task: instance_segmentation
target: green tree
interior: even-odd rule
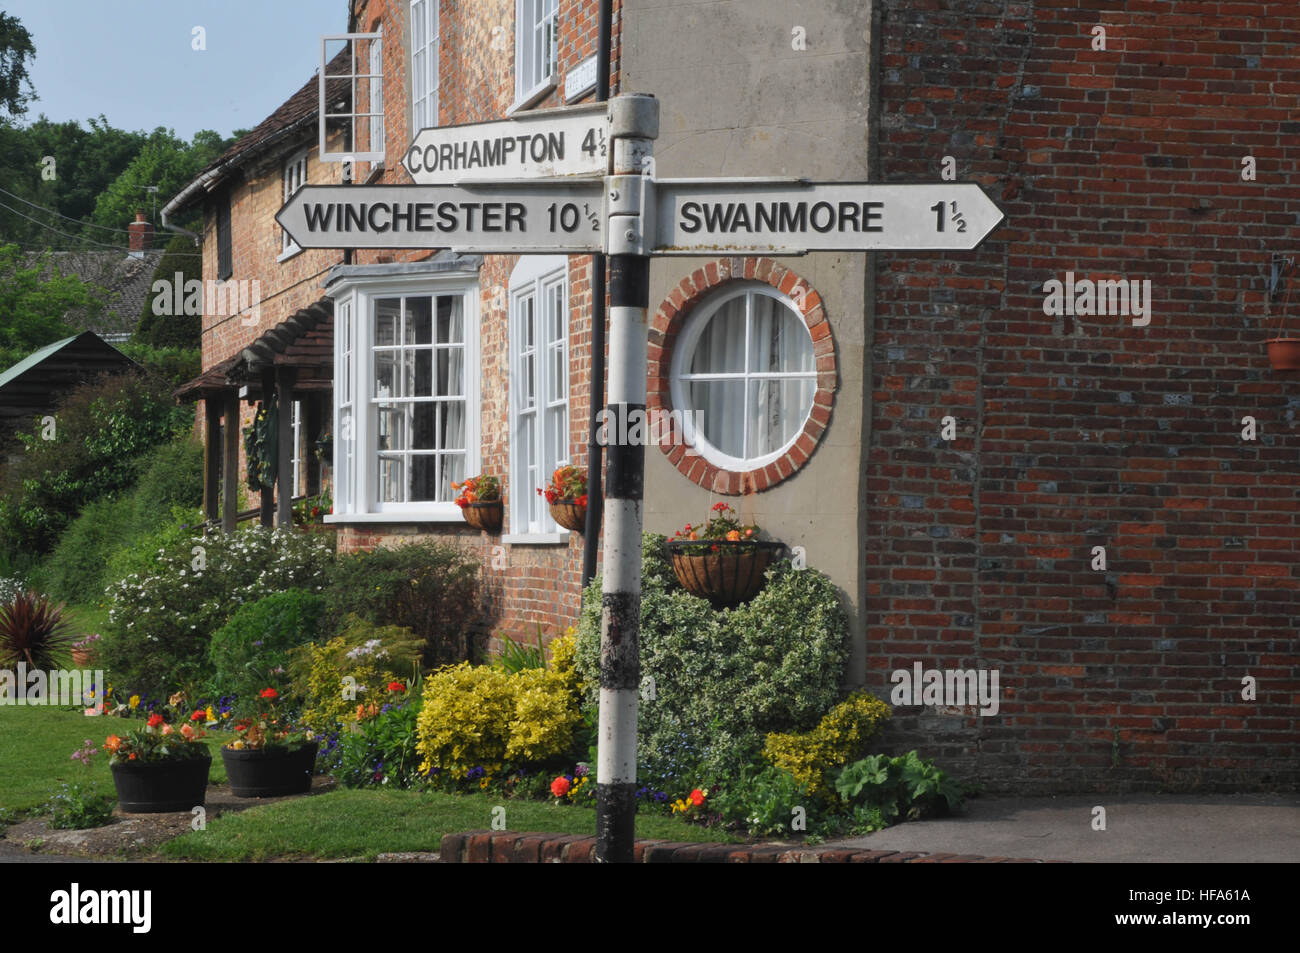
[[[196,246],[193,239],[184,235],[176,235],[169,242],[153,274],[149,293],[144,300],[139,321],[132,338],[132,343],[146,344],[152,347],[171,347],[198,348],[200,344],[202,315],[194,315],[165,313],[160,315],[153,313],[157,294],[153,289],[153,282],[165,281],[169,290],[179,280],[183,302],[185,283],[192,279],[202,280],[202,261],[200,255],[200,246]],[[168,291],[167,296],[171,310],[175,310],[173,293]]]
[[[98,196],[93,215],[94,222],[104,226],[122,228],[133,219],[137,209],[144,209],[152,216],[155,208],[153,201],[160,207],[197,176],[199,172],[221,153],[229,142],[210,130],[200,130],[189,144],[175,137],[171,130],[159,127],[150,135],[137,154],[111,184]],[[157,187],[159,191],[151,196],[145,187]]]
[[[27,103],[36,96],[26,69],[29,61],[35,59],[35,49],[29,33],[16,17],[9,16],[0,11],[0,105],[10,117],[25,115]]]
[[[97,291],[74,276],[61,274],[56,267],[50,266],[47,255],[30,264],[25,264],[23,255],[16,245],[0,245],[0,366],[7,367],[37,349],[74,333],[64,317],[71,309],[83,309],[93,314],[103,305]]]

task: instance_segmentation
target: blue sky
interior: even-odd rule
[[[29,72],[39,100],[29,105],[28,121],[43,113],[53,120],[84,120],[102,113],[114,127],[131,130],[168,126],[188,141],[196,130],[207,128],[228,136],[234,128],[253,128],[310,78],[319,64],[320,34],[346,32],[347,0],[0,0],[0,10],[19,19],[32,35],[37,57]],[[198,25],[206,30],[206,51],[194,51],[192,30]]]

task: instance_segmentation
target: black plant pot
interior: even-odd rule
[[[158,813],[187,811],[204,804],[211,756],[200,758],[191,758],[153,762],[115,764],[111,768],[120,808],[124,813]]]
[[[281,749],[261,750],[234,750],[223,746],[221,753],[232,792],[237,797],[276,797],[309,792],[319,744],[313,741],[303,748],[291,751]]]

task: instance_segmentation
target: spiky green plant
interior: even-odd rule
[[[54,605],[47,596],[29,591],[20,591],[7,604],[0,604],[0,666],[11,667],[23,661],[32,669],[55,669],[68,656],[74,636],[68,621],[62,616],[63,605]]]

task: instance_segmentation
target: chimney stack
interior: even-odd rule
[[[140,210],[136,214],[136,220],[128,225],[129,239],[129,253],[131,257],[143,258],[145,252],[151,248],[153,235],[153,225],[146,220],[144,211]]]

